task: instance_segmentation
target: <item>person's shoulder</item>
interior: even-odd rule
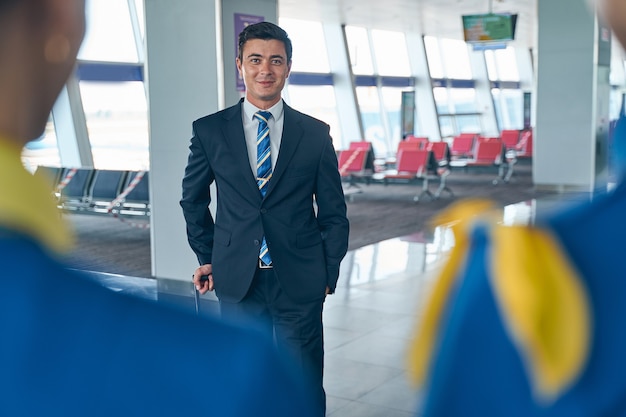
[[[58,254],[54,255],[50,251],[45,248],[43,244],[32,237],[19,231],[4,228],[0,225],[0,264],[2,264],[2,275],[20,277],[23,279],[15,281],[19,283],[30,280],[30,285],[36,286],[40,285],[44,285],[61,277],[71,280],[75,278],[77,274],[68,269]],[[60,285],[65,285],[65,281],[61,280]]]
[[[0,239],[0,259],[3,265],[3,275],[15,278],[3,280],[0,301],[11,314],[9,324],[21,329],[25,335],[37,335],[29,341],[58,354],[52,364],[44,354],[41,358],[42,367],[30,357],[32,367],[43,371],[29,373],[29,385],[40,386],[48,374],[61,375],[58,386],[47,389],[44,402],[54,416],[67,399],[65,393],[80,390],[85,381],[92,385],[91,393],[72,403],[75,410],[84,411],[96,397],[110,399],[96,415],[111,415],[115,409],[125,409],[134,414],[141,410],[154,415],[196,414],[209,411],[221,415],[294,416],[299,414],[299,407],[311,408],[305,387],[299,383],[288,364],[276,352],[270,340],[250,329],[233,325],[211,317],[199,317],[179,307],[111,290],[90,275],[68,268],[66,264],[52,256],[33,240],[17,233]],[[188,393],[190,401],[182,401],[183,395],[154,395],[160,393]],[[12,385],[8,391],[20,396],[23,386]],[[8,387],[9,378],[0,378],[0,387]],[[236,398],[246,398],[247,404],[237,404]],[[16,336],[15,345],[25,342]],[[85,414],[68,412],[68,416]],[[207,401],[192,401],[202,397]]]
[[[545,224],[560,229],[572,227],[577,227],[581,224],[597,225],[602,224],[612,224],[612,227],[622,223],[616,222],[621,216],[626,209],[626,182],[622,181],[612,191],[594,196],[590,201],[586,194],[579,199],[572,195],[572,201],[568,203],[564,203],[537,219],[538,224]]]
[[[162,305],[149,304],[140,310],[125,315],[129,317],[136,316],[136,321],[126,319],[128,328],[120,329],[122,334],[130,335],[141,334],[141,341],[137,342],[133,336],[129,342],[139,354],[133,355],[131,368],[140,368],[151,362],[160,374],[160,380],[144,384],[161,386],[168,385],[168,391],[178,389],[175,385],[183,379],[191,397],[203,398],[218,415],[237,415],[278,416],[307,415],[301,408],[308,409],[312,408],[306,384],[299,382],[290,362],[280,356],[268,338],[252,329],[211,317],[198,317],[179,309]],[[246,398],[246,404],[234,404],[237,398]],[[166,407],[171,404],[164,401]]]

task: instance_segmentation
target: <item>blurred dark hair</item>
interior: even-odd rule
[[[0,0],[0,14],[5,12],[7,10],[19,3],[22,0]]]
[[[238,42],[238,56],[241,61],[243,58],[242,54],[244,45],[248,40],[255,39],[269,40],[273,39],[281,41],[284,44],[287,57],[287,62],[291,62],[292,54],[292,44],[285,30],[274,24],[269,22],[261,22],[247,26],[239,35]],[[1,2],[5,0],[0,0]]]

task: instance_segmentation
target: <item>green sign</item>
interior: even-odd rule
[[[494,42],[510,40],[514,39],[515,26],[517,15],[509,14],[491,14],[468,15],[462,16],[465,42]]]

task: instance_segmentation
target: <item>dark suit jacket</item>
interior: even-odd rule
[[[327,285],[333,292],[338,278],[340,262],[347,252],[349,224],[346,215],[346,207],[335,153],[329,133],[329,126],[284,104],[284,125],[279,155],[264,199],[261,195],[250,167],[242,121],[242,100],[237,105],[194,121],[188,163],[183,181],[183,193],[181,204],[187,225],[188,239],[201,264],[212,264],[215,289],[218,297],[223,301],[238,302],[247,294],[256,270],[261,239],[265,235],[277,278],[284,291],[295,301],[310,301],[323,299]],[[217,209],[214,220],[207,208],[211,199],[209,186],[215,180],[217,188]]]

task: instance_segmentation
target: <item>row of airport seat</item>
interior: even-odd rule
[[[492,137],[490,139],[500,141],[508,157],[512,159],[531,158],[533,149],[533,140],[532,130],[502,130],[500,136]],[[478,140],[484,137],[477,133],[462,133],[453,137],[451,143],[451,153],[453,157],[471,157],[475,150]]]
[[[361,182],[404,183],[420,183],[422,187],[421,193],[413,198],[417,202],[425,196],[435,199],[439,197],[443,191],[447,191],[452,197],[453,193],[446,183],[446,178],[452,169],[462,169],[467,172],[475,168],[495,168],[498,176],[492,181],[495,185],[500,182],[508,182],[513,174],[513,168],[518,159],[532,157],[532,130],[504,130],[499,137],[484,137],[475,133],[464,133],[454,137],[450,143],[446,141],[432,142],[426,137],[408,136],[399,143],[395,156],[378,163],[374,156],[374,152],[371,142],[365,141],[351,142],[349,148],[338,152],[339,168],[342,178],[349,185],[344,188],[344,193],[351,198],[353,194],[363,191],[357,183]],[[439,186],[434,194],[429,189],[429,181],[439,181]]]
[[[451,167],[456,168],[465,168],[495,166],[498,170],[498,178],[492,182],[497,183],[501,181],[508,182],[514,173],[514,166],[519,160],[532,158],[533,152],[533,137],[532,130],[503,130],[500,136],[494,137],[484,137],[475,133],[466,133],[456,136],[452,140],[451,150],[452,158]]]
[[[418,183],[422,185],[421,192],[414,197],[414,201],[418,201],[427,196],[431,199],[438,198],[444,190],[453,195],[444,178],[449,174],[448,165],[449,154],[446,142],[439,143],[433,142],[423,148],[421,143],[410,141],[403,141],[398,146],[398,150],[394,159],[392,168],[387,168],[389,161],[385,161],[385,167],[381,168],[375,165],[373,148],[371,142],[366,141],[350,142],[349,149],[339,152],[339,168],[341,176],[348,185],[343,191],[350,199],[354,194],[362,191],[357,182],[365,179],[367,183],[376,182],[387,184],[402,183]],[[435,194],[429,190],[429,183],[434,180],[439,180],[439,186]]]
[[[109,170],[82,168],[74,168],[43,166],[38,166],[34,174],[43,177],[49,184],[55,195],[59,209],[70,213],[104,215],[125,218],[138,218],[150,216],[151,208],[149,194],[149,171]]]

